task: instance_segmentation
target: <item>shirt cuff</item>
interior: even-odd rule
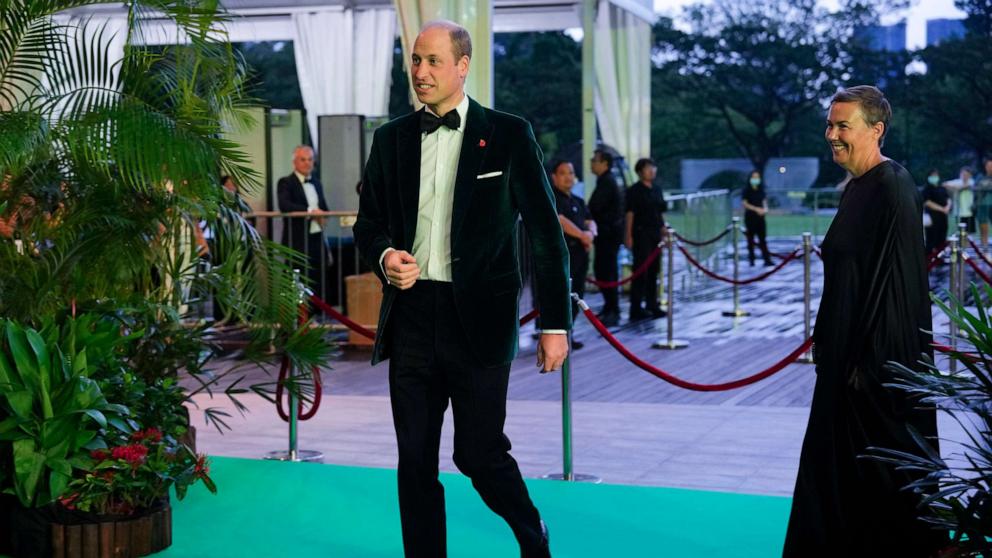
[[[567,334],[567,330],[559,329],[543,329],[538,331],[540,332],[538,333],[545,334],[550,334],[563,335]]]
[[[381,254],[379,260],[380,268],[384,277],[386,276],[386,274],[383,263],[386,255],[390,252],[396,250],[393,248],[388,246]]]

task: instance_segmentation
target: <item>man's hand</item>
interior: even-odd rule
[[[402,290],[408,289],[413,286],[416,281],[419,277],[420,270],[415,258],[409,253],[405,251],[395,250],[391,250],[385,256],[383,262],[384,271],[386,275],[388,283]]]
[[[594,236],[591,231],[583,231],[581,241],[583,247],[587,252],[591,250],[593,244]]]
[[[540,368],[542,373],[550,372],[560,370],[568,353],[567,334],[544,334],[542,333],[540,337],[537,352],[537,367]]]

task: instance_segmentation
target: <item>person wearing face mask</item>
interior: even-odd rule
[[[745,235],[747,240],[749,262],[752,267],[755,263],[755,255],[754,250],[756,244],[759,248],[766,266],[772,266],[773,262],[766,241],[766,225],[765,216],[768,210],[767,203],[767,198],[760,171],[754,170],[750,175],[748,184],[742,191],[742,203],[744,210]]]
[[[946,239],[948,228],[948,218],[952,205],[948,191],[941,183],[939,173],[935,168],[928,173],[927,182],[923,187],[922,196],[925,211],[930,218],[930,225],[925,227],[925,253],[930,254],[939,249]]]
[[[953,210],[952,215],[952,223],[966,222],[967,232],[975,232],[975,197],[973,172],[970,167],[965,166],[960,169],[958,178],[944,182],[943,185],[947,190],[951,198]]]
[[[989,223],[992,222],[992,156],[983,159],[983,168],[984,172],[976,178],[974,187],[976,202],[976,220],[979,225],[981,237],[981,249],[986,252],[989,239]]]

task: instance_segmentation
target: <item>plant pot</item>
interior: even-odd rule
[[[15,558],[135,558],[158,552],[170,546],[172,541],[171,507],[167,500],[157,506],[132,516],[105,516],[69,511],[51,506],[40,508],[23,508],[18,504],[9,508],[9,539],[6,546],[0,543],[0,547]]]

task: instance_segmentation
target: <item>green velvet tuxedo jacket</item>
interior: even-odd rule
[[[543,329],[571,329],[571,311],[568,288],[568,256],[548,180],[542,165],[542,154],[529,124],[519,117],[487,109],[470,99],[455,182],[451,232],[452,284],[458,315],[450,317],[460,322],[481,365],[495,366],[507,363],[515,357],[518,345],[518,318],[521,278],[517,254],[517,220],[522,217],[535,261],[537,294]],[[385,284],[372,360],[373,365],[388,358],[390,328],[405,326],[390,321],[390,310],[400,290],[386,283],[378,258],[387,247],[412,252],[418,214],[421,151],[420,113],[415,112],[387,123],[376,131],[364,175],[358,218],[353,229],[359,253]]]

